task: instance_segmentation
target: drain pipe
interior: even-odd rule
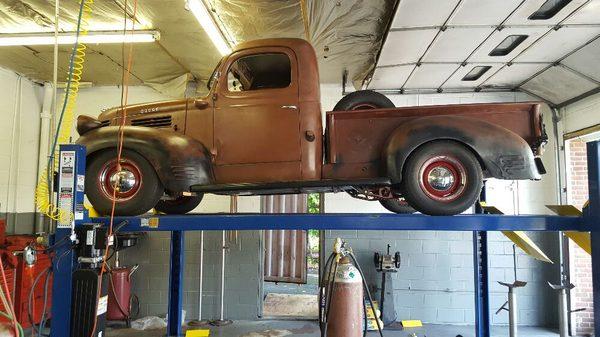
[[[49,153],[51,127],[52,111],[54,96],[54,88],[50,83],[46,82],[44,85],[44,95],[42,107],[40,115],[39,151],[38,154],[38,171],[37,169],[38,185],[42,177],[42,173],[46,167]],[[45,228],[45,217],[42,213],[38,213],[36,218],[35,227],[35,233],[47,232],[47,228]]]

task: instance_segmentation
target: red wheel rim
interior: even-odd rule
[[[435,156],[427,160],[421,167],[419,174],[419,184],[424,193],[431,199],[442,202],[452,202],[459,198],[464,192],[467,181],[466,169],[462,163],[455,158],[448,156]]]
[[[98,175],[97,182],[99,188],[103,195],[110,200],[113,200],[113,195],[115,195],[116,202],[124,202],[129,200],[138,194],[143,183],[141,171],[136,162],[126,158],[121,158],[120,171],[118,171],[117,159],[110,160],[103,165]],[[115,194],[115,188],[116,184],[119,187]]]

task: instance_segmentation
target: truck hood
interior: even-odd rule
[[[125,106],[128,119],[141,115],[150,115],[160,113],[167,113],[172,112],[174,108],[186,107],[186,99],[181,99],[179,100],[173,100],[148,103],[134,104]],[[114,107],[103,110],[98,117],[98,120],[102,122],[107,121],[113,122],[112,121],[122,114],[122,107]]]

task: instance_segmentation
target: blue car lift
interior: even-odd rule
[[[181,319],[183,293],[184,243],[185,231],[212,230],[258,230],[281,229],[354,230],[473,231],[473,239],[476,337],[490,337],[489,291],[487,237],[487,231],[591,231],[594,296],[594,308],[600,308],[600,248],[600,215],[600,142],[588,143],[589,186],[590,202],[582,217],[569,217],[538,215],[513,216],[480,214],[452,216],[399,215],[391,214],[286,214],[282,215],[256,214],[204,214],[200,215],[120,217],[114,220],[115,224],[128,221],[121,231],[134,232],[171,231],[170,272],[167,336],[182,336]],[[79,337],[69,335],[71,312],[71,276],[77,265],[70,246],[63,245],[58,250],[53,268],[54,272],[51,337]],[[61,191],[63,206],[71,208],[76,220],[57,228],[55,235],[55,243],[71,236],[74,227],[89,222],[108,224],[108,218],[88,218],[83,206],[83,191],[82,184],[85,166],[85,149],[78,145],[61,145],[61,153],[75,153],[73,179],[67,181],[74,190],[72,203],[66,200],[68,189]],[[594,311],[596,331],[600,331],[600,309]]]

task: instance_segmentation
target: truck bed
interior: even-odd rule
[[[516,133],[524,139],[534,148],[543,135],[540,106],[538,102],[520,103],[459,104],[455,105],[426,106],[348,111],[331,111],[326,113],[326,163],[323,169],[323,177],[335,179],[365,178],[380,176],[381,151],[391,133],[399,126],[405,122],[418,117],[448,115],[465,116],[482,120],[501,126]]]

